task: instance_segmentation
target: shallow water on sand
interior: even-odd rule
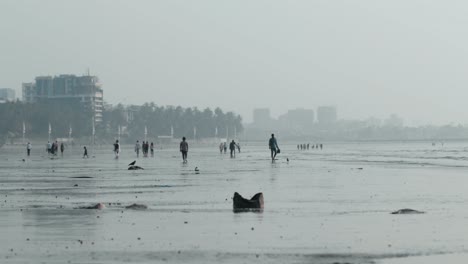
[[[136,159],[131,146],[124,146],[120,159],[115,160],[109,146],[89,150],[90,159],[81,159],[81,147],[67,149],[64,156],[51,159],[43,152],[43,148],[35,147],[30,158],[25,158],[24,147],[3,146],[0,153],[0,263],[152,263],[159,262],[184,263],[367,263],[391,261],[397,263],[413,256],[427,255],[437,257],[442,254],[457,256],[467,252],[468,185],[468,142],[449,143],[433,146],[429,143],[394,143],[330,143],[322,150],[298,151],[295,144],[283,145],[277,161],[271,162],[268,149],[258,144],[243,144],[242,152],[235,158],[219,153],[216,146],[191,146],[188,164],[183,164],[176,148],[157,150],[154,158],[138,158],[136,164],[146,169],[139,171],[127,171],[127,164]],[[232,198],[235,190],[247,198],[263,191],[265,199],[264,212],[232,213]],[[402,208],[411,208],[427,212],[419,215],[393,215],[389,212]],[[104,210],[79,209],[99,202],[107,204]],[[124,207],[134,203],[148,205],[147,210],[131,210]],[[194,171],[195,166],[201,170],[199,174]]]

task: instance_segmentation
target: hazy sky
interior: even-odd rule
[[[395,113],[403,117],[408,124],[423,124],[468,123],[468,1],[391,0],[385,1],[365,0],[347,1],[329,0],[315,1],[235,0],[137,1],[97,0],[93,1],[33,0],[0,0],[0,87],[12,87],[20,94],[21,83],[31,81],[38,75],[55,75],[63,73],[84,74],[89,67],[92,74],[99,76],[103,85],[105,100],[110,103],[140,104],[149,100],[161,105],[197,106],[201,108],[218,106],[241,114],[246,122],[252,120],[252,108],[269,106],[274,117],[294,107],[315,108],[320,105],[337,105],[339,118],[365,118],[372,116],[383,118]]]

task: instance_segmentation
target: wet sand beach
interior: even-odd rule
[[[0,152],[0,263],[389,263],[440,263],[467,259],[468,179],[468,143],[456,142],[434,147],[429,142],[349,143],[329,143],[321,150],[298,151],[294,142],[281,145],[281,153],[275,163],[271,162],[266,144],[243,144],[242,152],[233,159],[228,154],[220,154],[216,146],[190,146],[187,164],[183,164],[177,148],[156,150],[154,158],[139,158],[136,163],[145,170],[127,171],[127,165],[136,158],[131,146],[124,146],[119,160],[113,159],[112,146],[88,148],[90,159],[82,159],[82,147],[67,149],[63,157],[49,158],[42,147],[34,147],[30,158],[26,158],[24,146],[3,146]],[[261,212],[233,213],[232,198],[234,191],[248,198],[263,191],[266,208]],[[403,208],[412,208],[426,213],[410,215],[392,215],[391,212]],[[79,209],[103,202],[105,209]],[[147,209],[126,209],[131,204],[147,205]]]

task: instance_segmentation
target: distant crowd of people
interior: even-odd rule
[[[153,158],[154,156],[154,142],[143,141],[141,145],[137,139],[134,149],[138,158],[140,154],[140,149],[142,152],[144,157],[148,157],[149,152]],[[46,145],[46,150],[49,155],[57,155],[59,148],[62,156],[65,150],[65,145],[62,141],[59,145],[58,141],[52,142],[48,141]],[[272,133],[268,144],[271,151],[271,156],[273,162],[276,156],[280,151],[277,141]],[[188,154],[189,146],[187,141],[185,137],[183,137],[179,145],[179,149],[182,155],[182,159],[184,163],[186,163]],[[233,139],[229,144],[230,156],[234,159],[236,152],[236,148],[240,154],[241,150],[240,144],[235,142]],[[120,154],[120,143],[117,139],[113,145],[114,149],[115,159],[118,159]],[[220,153],[226,153],[228,148],[227,142],[222,142],[219,146]],[[29,141],[26,146],[27,151],[27,155],[30,156],[32,148],[32,145]],[[83,158],[88,158],[88,150],[85,145],[83,148]],[[309,148],[309,144],[302,144],[298,145],[298,149]],[[315,148],[322,148],[322,144],[317,144]]]
[[[137,155],[137,159],[138,158],[140,153],[140,149],[142,150],[143,156],[144,157],[148,157],[148,153],[150,152],[151,153],[151,157],[154,157],[154,146],[153,142],[149,143],[148,141],[143,141],[141,145],[139,142],[139,140],[137,140],[135,146],[135,151]]]
[[[62,141],[59,145],[58,141],[52,142],[52,144],[49,140],[48,143],[46,145],[46,150],[49,155],[57,155],[58,153],[59,147],[60,145],[60,151],[62,155],[63,155],[65,148],[65,146],[63,142]],[[28,152],[28,156],[30,155],[30,151],[32,148],[32,146],[30,142],[28,142],[27,147]]]
[[[235,157],[235,156],[236,148],[240,154],[241,150],[240,144],[235,142],[235,140],[233,140],[229,143],[229,147],[230,153],[231,158]],[[221,142],[219,146],[220,154],[222,154],[224,150],[224,155],[225,154],[226,154],[228,147],[228,146],[227,142]]]
[[[297,147],[298,150],[309,150],[310,148],[313,149],[323,149],[323,144],[312,144],[309,143],[305,144],[298,144]]]

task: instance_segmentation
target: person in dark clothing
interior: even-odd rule
[[[118,159],[120,151],[120,147],[119,140],[116,140],[114,144],[114,147],[115,159]]]
[[[61,142],[60,148],[62,157],[63,155],[64,150],[65,146],[64,148],[64,144],[65,143]]]
[[[234,140],[231,140],[233,141],[229,144],[230,154],[231,158],[235,157],[235,154],[236,144]]]
[[[154,146],[153,142],[151,142],[150,149],[151,153],[151,157],[154,157]]]
[[[83,158],[86,158],[84,157],[88,158],[88,155],[87,148],[88,147],[84,146],[84,151]]]
[[[279,151],[279,149],[276,138],[275,139],[274,134],[271,134],[271,137],[269,141],[269,147],[271,151],[271,155],[272,161],[274,161],[278,151]]]
[[[188,146],[188,142],[187,144],[186,139],[187,138],[183,137],[181,142],[180,143],[180,151],[182,154],[183,162],[185,163],[187,162]]]
[[[27,156],[30,156],[30,151],[31,153],[32,146],[30,142],[28,142],[27,145]]]

